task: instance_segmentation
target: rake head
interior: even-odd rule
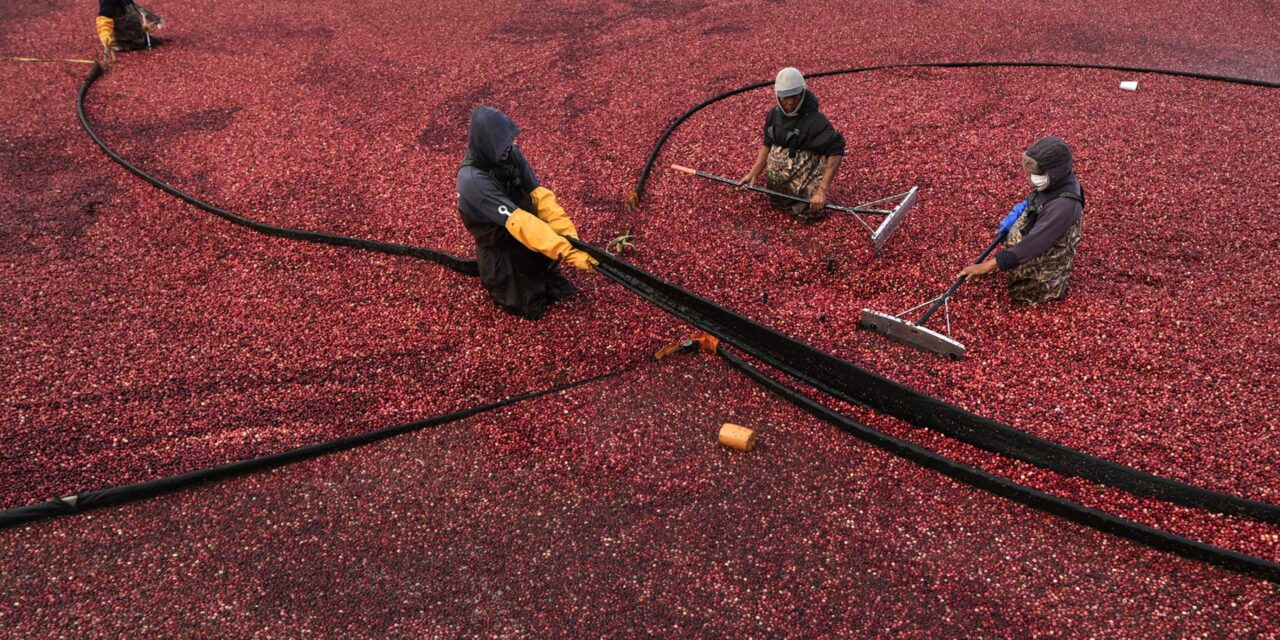
[[[900,317],[863,308],[861,315],[860,326],[877,332],[901,343],[923,350],[944,355],[954,360],[959,360],[965,355],[966,346],[947,336],[910,322]]]
[[[906,194],[898,205],[882,221],[870,237],[877,253],[881,250],[883,246],[898,228],[916,202],[918,191],[918,187],[913,186]]]

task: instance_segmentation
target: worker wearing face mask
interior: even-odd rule
[[[1073,171],[1073,158],[1066,141],[1054,136],[1046,136],[1033,143],[1022,156],[1022,164],[1029,177],[1033,190],[1028,198],[1014,208],[1001,224],[1001,234],[1007,233],[1005,248],[996,254],[995,258],[963,269],[960,275],[981,276],[999,270],[1008,272],[1010,298],[1015,304],[1032,305],[1060,299],[1066,296],[1076,250],[1081,238],[1085,202],[1084,191]]]
[[[773,197],[774,206],[788,210],[794,217],[804,222],[814,222],[826,216],[825,204],[827,190],[835,176],[845,152],[845,140],[819,109],[818,98],[808,88],[800,71],[791,66],[778,72],[775,82],[776,105],[766,115],[763,140],[753,167],[738,183],[740,187],[754,183],[763,171],[768,189],[805,198],[808,203]]]
[[[559,263],[563,262],[590,272],[597,262],[583,251],[573,248],[567,238],[578,238],[577,230],[552,191],[540,184],[531,167],[514,141],[519,129],[506,115],[494,107],[481,106],[472,111],[468,149],[457,175],[458,204],[463,224],[474,237],[481,281],[493,302],[505,312],[538,321],[550,304],[574,293],[574,288],[559,271]]]

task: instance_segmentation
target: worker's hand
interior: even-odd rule
[[[562,236],[577,239],[578,233],[575,226],[562,207],[558,202],[554,193],[545,187],[539,186],[529,194],[535,206],[535,215],[550,226],[553,231]]]
[[[748,186],[754,183],[758,175],[749,172],[745,175],[738,181],[737,186],[738,189],[744,189]]]
[[[811,212],[819,212],[825,207],[826,199],[825,189],[819,187],[811,196],[809,208]]]
[[[593,271],[593,267],[598,264],[598,261],[585,252],[577,249],[573,249],[564,255],[563,260],[568,263],[577,268],[588,272]]]
[[[985,262],[968,266],[961,270],[957,276],[983,276],[992,273],[997,269],[997,264],[995,260],[989,260]]]

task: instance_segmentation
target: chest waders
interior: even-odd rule
[[[1066,296],[1076,250],[1082,237],[1083,215],[1058,240],[1041,254],[1028,262],[1009,270],[1009,294],[1012,302],[1021,305],[1033,305],[1060,299]],[[1041,203],[1039,198],[1030,199],[1027,209],[1010,229],[1006,246],[1013,246],[1020,242],[1033,228],[1049,201],[1058,198],[1067,198],[1079,202],[1083,209],[1085,202],[1083,186],[1080,194],[1068,191],[1060,192]]]

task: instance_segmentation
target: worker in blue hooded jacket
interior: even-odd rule
[[[481,281],[496,305],[504,311],[531,320],[540,319],[549,304],[573,294],[575,290],[558,270],[561,261],[590,272],[597,261],[584,252],[573,247],[566,238],[578,238],[574,224],[557,201],[554,193],[540,183],[514,140],[520,130],[506,115],[494,107],[480,106],[472,112],[467,153],[458,172],[457,187],[462,222],[474,238]]]
[[[1072,152],[1064,139],[1054,136],[1045,136],[1033,143],[1023,154],[1021,160],[1033,189],[1027,199],[1017,205],[1001,223],[1000,232],[1005,235],[1005,247],[992,260],[964,267],[958,275],[982,276],[998,271],[1009,272],[1008,284],[1011,301],[1019,305],[1032,306],[1066,297],[1077,248],[1082,239],[1085,192],[1075,173]]]

